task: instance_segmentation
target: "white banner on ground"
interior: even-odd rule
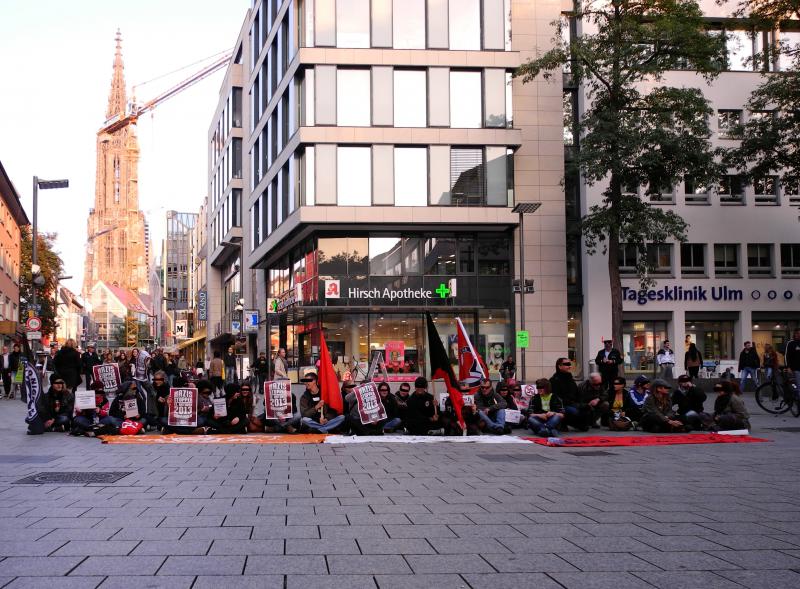
[[[365,436],[352,436],[330,435],[325,438],[324,443],[328,444],[389,443],[463,443],[490,444],[527,444],[534,443],[519,437],[499,435],[495,436],[488,435],[474,436],[424,436],[402,435],[385,435],[377,437]]]

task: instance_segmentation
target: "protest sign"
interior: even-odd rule
[[[445,392],[441,392],[440,394],[439,392],[439,407],[440,411],[445,411],[446,409],[446,403],[449,398],[449,393]]]
[[[287,419],[292,417],[292,403],[291,382],[288,380],[278,380],[274,381],[265,382],[264,387],[264,400],[266,419]]]
[[[121,383],[120,371],[117,364],[109,363],[97,365],[92,368],[93,372],[93,378],[94,382],[102,382],[104,391],[107,394],[116,393]]]
[[[93,410],[96,408],[95,397],[95,392],[92,390],[75,390],[75,409],[80,411],[85,410]]]
[[[129,399],[127,400],[123,400],[123,404],[125,412],[125,418],[131,418],[136,417],[139,413],[138,407],[138,403],[136,399]]]
[[[512,424],[519,424],[521,421],[521,413],[519,410],[505,409],[505,422]]]
[[[464,394],[463,396],[464,406],[466,407],[470,407],[475,406],[475,402],[474,395],[470,394]]]
[[[197,420],[198,394],[197,389],[191,388],[171,388],[168,403],[168,426],[182,426],[197,427]]]
[[[387,418],[387,412],[381,400],[376,384],[372,382],[368,382],[356,387],[353,391],[356,397],[358,405],[359,416],[362,424],[369,424],[376,423]]]
[[[537,389],[535,385],[525,384],[520,384],[521,389],[520,392],[514,392],[514,397],[517,405],[520,410],[525,410],[529,409],[531,398],[537,393]]]
[[[225,398],[216,398],[212,400],[213,405],[213,409],[215,417],[227,417],[227,407]]]

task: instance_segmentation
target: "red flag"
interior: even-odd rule
[[[323,331],[320,328],[320,363],[318,377],[318,381],[321,391],[321,398],[323,402],[331,408],[337,411],[339,415],[343,414],[343,405],[341,393],[339,389],[339,384],[325,340]]]
[[[462,415],[462,409],[464,405],[463,397],[459,387],[445,349],[439,336],[430,314],[426,312],[428,339],[428,343],[431,366],[431,380],[444,379],[455,412],[459,423],[463,429],[467,429]]]
[[[466,382],[471,386],[477,385],[481,378],[486,378],[488,373],[482,360],[477,354],[472,344],[460,318],[456,318],[457,324],[458,353],[459,369],[459,378],[462,382]]]

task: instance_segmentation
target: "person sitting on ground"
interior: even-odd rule
[[[420,376],[415,379],[414,386],[414,393],[410,395],[407,404],[407,418],[405,422],[408,433],[414,435],[427,435],[434,430],[442,434],[439,413],[434,397],[427,390],[428,382],[425,377]]]
[[[467,383],[463,382],[458,385],[465,402],[461,409],[463,418],[466,428],[466,434],[470,436],[480,435],[481,431],[480,427],[482,423],[478,416],[474,403],[474,397],[475,389],[470,387]],[[463,430],[459,422],[453,405],[451,396],[447,394],[443,406],[444,407],[439,416],[439,421],[444,431],[444,436],[458,436],[463,435]],[[471,404],[467,404],[469,400],[473,400]]]
[[[227,415],[223,416],[215,413],[214,418],[218,424],[217,430],[223,434],[240,434],[247,433],[248,416],[246,406],[246,402],[242,394],[240,385],[232,382],[224,385]]]
[[[165,371],[159,370],[154,373],[152,379],[152,385],[155,393],[157,414],[160,428],[166,428],[168,425],[168,404],[170,392],[170,388]]]
[[[346,411],[346,422],[348,425],[344,427],[349,430],[353,435],[362,436],[383,435],[383,430],[382,423],[378,422],[365,424],[361,423],[361,417],[358,404],[358,400],[356,396],[354,383],[345,382],[342,391],[346,393],[343,405]],[[379,392],[383,385],[388,389],[388,383],[380,383],[378,386]]]
[[[330,433],[343,425],[346,416],[340,414],[322,400],[321,392],[319,388],[317,373],[311,372],[300,380],[305,384],[306,388],[300,400],[300,406],[301,422],[303,427],[319,433]]]
[[[475,395],[475,406],[478,416],[482,423],[484,429],[498,435],[505,433],[505,410],[507,405],[505,400],[493,389],[491,381],[487,378],[481,378],[479,388]]]
[[[552,390],[551,380],[540,379],[536,381],[537,393],[530,401],[530,414],[527,421],[527,425],[536,435],[544,437],[557,437],[560,425],[565,415],[562,401]]]
[[[109,415],[114,427],[119,431],[124,421],[133,421],[141,424],[143,434],[147,421],[145,410],[145,405],[144,401],[138,393],[137,383],[133,380],[123,382],[118,389],[116,396],[110,406]],[[126,416],[125,402],[135,400],[137,407],[137,413],[130,416]]]
[[[717,395],[714,404],[714,408],[713,425],[709,427],[713,431],[724,431],[744,429],[750,429],[749,414],[740,395],[735,394],[730,381],[722,381],[714,385],[714,391]]]
[[[395,395],[391,393],[389,384],[384,382],[378,385],[378,391],[387,414],[387,418],[381,421],[381,425],[384,433],[394,433],[398,428],[402,429],[402,420],[400,416],[399,406]]]
[[[705,393],[694,384],[690,375],[684,374],[678,377],[678,388],[673,392],[672,397],[673,405],[677,405],[677,411],[678,419],[689,426],[692,429],[701,429],[708,426],[711,421],[711,416],[704,412],[704,403],[707,397]]]
[[[673,409],[673,404],[670,393],[671,385],[663,379],[655,379],[652,384],[653,393],[648,395],[644,404],[641,425],[642,429],[651,433],[666,433],[687,431],[687,427],[678,418]]]
[[[632,409],[633,402],[627,391],[625,390],[626,382],[625,378],[618,376],[612,379],[612,390],[605,392],[603,399],[608,408],[605,417],[605,424],[611,431],[627,431],[636,426],[630,416],[636,412]]]
[[[213,392],[213,386],[209,380],[201,380],[197,382],[198,396],[198,427],[203,428],[206,433],[211,432],[216,433],[220,427],[218,422],[214,418],[214,411],[212,394]]]
[[[396,394],[396,399],[398,406],[399,416],[405,425],[406,421],[407,405],[411,390],[411,385],[407,382],[402,382],[400,385]]]
[[[74,412],[74,395],[67,387],[66,380],[56,373],[51,376],[51,385],[48,391],[43,395],[44,401],[40,406],[40,416],[44,424],[45,431],[64,432],[70,431]]]
[[[340,429],[343,432],[349,432],[353,429],[352,424],[353,418],[360,424],[360,419],[356,408],[356,413],[352,418],[350,412],[350,406],[347,399],[350,394],[356,386],[353,380],[344,380],[342,384],[340,391],[342,399],[343,415],[345,419]],[[359,429],[357,425],[355,429]]]
[[[265,433],[280,433],[295,434],[301,427],[301,417],[298,412],[295,396],[291,394],[291,414],[289,417],[276,419],[267,419],[266,412],[258,417],[258,418],[264,426]]]
[[[633,422],[638,423],[641,419],[644,404],[651,391],[651,383],[649,378],[643,375],[638,375],[634,381],[634,386],[629,390],[629,395],[631,402],[627,415]]]
[[[564,413],[563,425],[575,427],[577,429],[583,429],[585,420],[579,419],[578,398],[578,388],[571,372],[572,364],[569,358],[561,357],[556,361],[556,371],[550,379],[551,388],[552,394],[559,398],[563,405]]]
[[[496,387],[496,391],[505,402],[506,404],[506,410],[510,410],[519,411],[515,398],[511,393],[512,384],[508,384],[504,382],[500,382]],[[506,422],[505,427],[506,433],[510,433],[511,429],[524,426],[523,422],[517,423],[510,423]]]
[[[577,425],[582,431],[586,431],[591,427],[599,427],[597,423],[598,419],[604,420],[608,410],[607,401],[603,401],[603,395],[607,392],[603,385],[603,376],[598,372],[593,372],[589,374],[589,378],[580,385],[578,392],[578,410]]]
[[[110,403],[106,397],[104,390],[104,386],[102,382],[94,382],[91,387],[95,392],[95,409],[77,411],[73,421],[71,434],[77,436],[93,437],[97,435],[116,433],[113,420],[109,418]]]

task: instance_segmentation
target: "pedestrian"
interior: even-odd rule
[[[274,374],[273,378],[276,380],[289,378],[288,373],[288,364],[286,360],[286,349],[282,347],[278,349],[278,350],[274,360]]]
[[[739,355],[738,368],[740,375],[740,387],[744,389],[748,378],[752,379],[758,388],[759,382],[758,370],[761,363],[757,352],[750,341],[746,341],[742,350]]]
[[[722,381],[714,385],[714,391],[717,395],[714,405],[714,423],[711,427],[712,431],[727,430],[750,429],[749,414],[741,396],[735,394],[731,385],[733,383],[726,381]]]
[[[81,376],[82,366],[81,357],[76,348],[76,343],[74,339],[68,339],[63,346],[57,353],[54,359],[55,372],[64,380],[66,388],[74,392],[81,383]]]
[[[238,381],[236,370],[236,356],[234,346],[230,345],[227,349],[223,357],[224,367],[225,372],[224,377],[226,385]]]
[[[71,434],[77,436],[93,437],[103,433],[116,433],[113,420],[109,418],[110,404],[106,396],[101,382],[95,382],[92,386],[95,392],[95,408],[87,410],[83,410],[77,411],[72,423],[72,429]]]
[[[475,395],[475,407],[483,426],[491,432],[498,435],[505,433],[505,411],[507,404],[503,397],[493,390],[491,381],[487,378],[481,378],[478,391]]]
[[[605,424],[613,431],[627,431],[634,427],[634,423],[631,417],[635,412],[631,410],[633,402],[627,391],[625,390],[626,382],[625,378],[618,376],[612,380],[612,390],[606,392],[606,396],[603,398],[608,408],[605,419]]]
[[[628,412],[628,416],[637,424],[641,417],[643,408],[647,398],[650,396],[651,387],[651,383],[649,378],[643,375],[638,375],[634,381],[634,385],[629,392],[629,396],[631,400],[631,405]]]
[[[800,328],[794,330],[792,339],[786,345],[784,352],[784,364],[789,371],[789,375],[793,378],[794,382],[797,382],[797,372],[800,372]]]
[[[266,353],[261,350],[254,364],[255,371],[258,379],[258,391],[263,394],[264,391],[264,385],[269,377],[269,362],[266,357]]]
[[[604,341],[604,347],[596,354],[595,363],[597,369],[601,376],[604,390],[609,390],[612,386],[613,379],[618,376],[619,366],[624,362],[621,353],[617,349],[613,347],[613,340],[608,339]]]
[[[16,392],[21,394],[21,388],[20,383],[17,382],[17,373],[20,367],[20,363],[21,353],[19,344],[15,343],[12,348],[12,351],[9,355],[9,371],[11,378],[11,386],[10,395],[8,389],[6,391],[6,398],[15,399]]]
[[[87,350],[81,355],[81,364],[82,372],[84,376],[86,389],[88,390],[92,388],[93,376],[93,367],[102,363],[96,351],[95,346],[91,344],[87,346]]]
[[[602,400],[606,396],[608,390],[604,385],[602,375],[597,372],[591,372],[587,380],[578,388],[578,401],[577,405],[579,413],[578,418],[579,429],[585,431],[592,427],[596,428],[600,426],[597,423],[598,420],[604,420],[608,410],[607,401]]]
[[[224,364],[219,350],[215,350],[213,353],[213,358],[210,362],[208,372],[210,381],[215,389],[215,393],[223,388],[224,384],[223,373],[224,375]]]
[[[49,389],[43,396],[43,403],[40,404],[39,411],[40,416],[44,424],[45,431],[69,432],[71,428],[74,411],[74,396],[68,387],[68,382],[63,378],[56,374],[51,378],[51,385]]]
[[[699,370],[703,363],[703,359],[702,355],[694,342],[689,342],[687,352],[686,350],[684,364],[689,375],[694,379],[698,378],[699,374]]]
[[[513,356],[509,355],[505,361],[501,364],[500,369],[501,378],[506,381],[516,378],[516,364]]]
[[[669,340],[664,340],[662,348],[657,352],[656,359],[660,378],[669,381],[673,379],[673,369],[675,365],[675,355]]]
[[[2,364],[1,368],[2,372],[2,380],[5,398],[9,398],[11,393],[11,383],[10,354],[8,346],[4,345],[2,348]]]
[[[310,371],[301,381],[305,384],[306,389],[300,400],[300,412],[302,417],[301,422],[304,427],[320,433],[329,433],[340,427],[345,422],[345,416],[341,415],[322,400],[317,374]]]
[[[763,365],[765,372],[765,378],[767,381],[771,381],[779,365],[778,355],[771,344],[765,344],[763,359]]]
[[[414,435],[428,435],[435,431],[440,434],[443,433],[440,422],[438,409],[434,397],[427,391],[428,385],[428,380],[424,377],[420,376],[415,379],[414,386],[414,392],[408,397],[407,404],[407,410],[405,422],[408,433]]]
[[[711,421],[711,416],[704,411],[704,403],[707,397],[705,393],[693,383],[692,379],[687,373],[678,377],[678,388],[673,392],[672,399],[673,405],[677,405],[677,411],[678,419],[693,429],[701,429],[708,426]]]

